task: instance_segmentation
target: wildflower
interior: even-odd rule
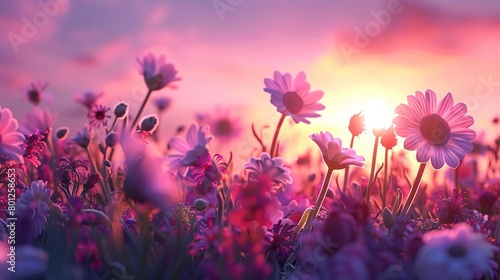
[[[151,52],[144,57],[142,61],[138,60],[138,61],[142,68],[142,73],[144,77],[145,82],[149,90],[152,91],[159,90],[169,85],[173,82],[180,80],[180,78],[176,76],[178,73],[173,64],[165,62],[165,57],[161,56],[156,58]]]
[[[153,114],[154,115],[147,115],[142,118],[140,122],[139,129],[142,131],[147,132],[150,134],[154,133],[158,127],[159,125],[159,121],[158,116]]]
[[[289,223],[284,222],[284,220],[280,220],[277,224],[273,225],[273,227],[270,231],[272,235],[265,249],[266,260],[271,264],[277,261],[282,268],[288,258],[294,251],[294,246],[292,242],[292,237],[294,234],[295,225],[289,222]]]
[[[36,133],[30,136],[25,135],[25,140],[21,146],[24,151],[23,157],[32,164],[36,167],[39,167],[41,164],[40,160],[44,158],[43,154],[47,149],[47,144],[43,140],[47,134],[47,132],[41,132],[36,131]]]
[[[37,105],[41,102],[43,97],[43,93],[48,86],[48,83],[39,82],[37,83],[32,83],[29,85],[24,89],[24,93],[26,100],[27,100],[36,106]]]
[[[214,155],[213,160],[208,153],[201,156],[198,160],[198,166],[192,168],[192,172],[194,179],[198,184],[202,184],[204,181],[208,181],[211,185],[217,185],[222,178],[222,174],[226,172],[227,164],[222,161],[223,157],[218,154]]]
[[[6,108],[2,109],[0,106],[0,163],[2,163],[9,160],[13,160],[18,162],[22,162],[22,158],[23,152],[20,146],[23,142],[25,138],[21,133],[17,132],[18,126],[17,120],[12,117],[12,113],[10,109]]]
[[[456,224],[451,230],[439,230],[426,233],[423,237],[424,244],[418,254],[415,264],[415,269],[419,279],[437,280],[438,279],[478,279],[485,275],[491,275],[493,269],[497,269],[497,265],[491,258],[495,249],[494,245],[488,243],[481,234],[473,232],[471,228],[465,223]]]
[[[158,111],[160,113],[166,110],[170,107],[171,101],[171,99],[166,97],[158,97],[153,100],[154,104],[155,104]]]
[[[169,155],[170,160],[171,158],[170,166],[179,170],[182,176],[186,176],[189,166],[193,166],[196,164],[199,157],[208,153],[206,146],[214,137],[209,135],[209,127],[205,125],[199,127],[195,124],[192,124],[187,131],[186,138],[177,137],[170,140],[169,147],[178,153]]]
[[[28,213],[32,218],[34,222],[35,230],[34,235],[38,236],[43,230],[47,221],[47,218],[50,214],[50,208],[52,204],[50,200],[50,190],[43,181],[38,180],[31,183],[30,189],[26,190],[16,202],[16,215],[22,215]]]
[[[25,120],[21,123],[19,131],[25,135],[29,135],[33,134],[37,131],[51,131],[52,128],[57,117],[51,113],[49,109],[45,108],[43,109],[39,107],[35,107],[26,115]]]
[[[206,124],[210,127],[212,132],[216,139],[220,139],[222,141],[227,141],[238,138],[243,130],[240,123],[240,118],[232,117],[229,110],[221,111],[223,110],[219,110],[214,114],[201,114],[197,116],[197,117],[202,124]]]
[[[383,135],[380,140],[383,147],[389,150],[393,148],[393,147],[397,145],[397,140],[396,136],[394,132],[394,128],[395,127],[391,126],[387,129],[386,129]]]
[[[453,98],[450,92],[437,104],[436,99],[436,95],[432,90],[427,90],[425,94],[417,91],[415,96],[408,96],[408,105],[404,104],[400,104],[394,111],[399,115],[393,120],[396,134],[402,137],[406,137],[404,144],[405,149],[413,151],[417,149],[417,160],[421,163],[425,163],[431,160],[432,166],[436,169],[440,169],[445,163],[452,168],[456,168],[467,153],[472,152],[472,142],[477,134],[473,130],[468,128],[474,123],[474,119],[468,115],[464,115],[468,112],[465,104],[461,103],[454,104]]]
[[[93,136],[93,131],[92,127],[86,126],[84,126],[82,130],[78,132],[77,136],[71,138],[72,141],[76,143],[81,147],[83,148],[87,148]]]
[[[319,147],[322,153],[324,162],[329,168],[333,170],[338,169],[343,169],[351,165],[357,166],[363,168],[365,167],[364,160],[363,156],[356,155],[355,149],[347,148],[342,148],[342,143],[341,139],[333,137],[331,133],[327,132],[321,132],[319,133],[311,134],[310,137]]]
[[[90,165],[88,160],[83,160],[77,159],[73,157],[61,157],[59,160],[58,166],[56,170],[56,174],[59,180],[62,184],[67,186],[72,185],[78,185],[88,178],[90,174],[89,169],[90,169]]]
[[[97,93],[89,91],[79,94],[75,95],[74,100],[78,103],[84,106],[90,110],[96,103],[104,94],[105,93]]]
[[[310,92],[310,85],[306,81],[306,76],[304,72],[300,72],[294,80],[290,73],[283,74],[275,70],[274,75],[274,80],[267,78],[264,80],[265,86],[264,91],[271,94],[271,103],[277,107],[277,111],[285,115],[291,116],[295,123],[302,122],[309,124],[311,122],[306,118],[313,118],[321,116],[315,112],[322,110],[326,107],[318,102],[324,94],[323,92],[318,90]]]
[[[88,117],[91,125],[98,127],[102,125],[106,127],[107,125],[107,119],[112,117],[109,115],[107,115],[107,113],[110,109],[111,108],[102,105],[98,105],[96,104],[90,110],[88,114]]]
[[[351,133],[354,137],[357,136],[359,136],[365,129],[365,117],[361,112],[357,114],[355,114],[353,115],[350,120],[348,128]]]
[[[116,104],[113,111],[115,116],[117,119],[121,119],[125,118],[128,114],[129,105],[127,103],[123,102],[118,102],[120,103]]]
[[[271,158],[269,154],[264,152],[262,153],[260,158],[255,158],[251,157],[249,162],[244,165],[244,169],[249,170],[249,179],[253,181],[258,180],[263,177],[267,177],[273,182],[272,187],[275,188],[283,188],[292,183],[293,180],[291,174],[291,170],[284,166],[284,162],[282,158],[278,157]]]
[[[466,191],[459,192],[454,188],[452,197],[445,197],[443,191],[441,190],[435,194],[431,198],[436,201],[435,211],[441,223],[446,224],[464,222],[473,218],[473,212],[465,196]]]

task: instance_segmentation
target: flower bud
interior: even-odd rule
[[[139,125],[140,130],[147,132],[152,133],[156,130],[159,124],[159,120],[157,116],[155,115],[148,115],[144,117],[143,117],[140,123],[140,127]]]
[[[198,198],[193,202],[193,206],[196,210],[201,211],[205,210],[208,206],[209,205],[208,201],[202,198]]]
[[[116,118],[121,119],[125,118],[128,113],[128,104],[124,102],[121,102],[117,104],[114,109],[114,114]]]
[[[348,130],[349,128],[349,130],[353,136],[358,136],[364,131],[365,127],[365,117],[361,112],[357,114],[355,114],[353,115],[350,120]]]
[[[394,216],[390,210],[386,207],[385,207],[382,212],[382,216],[384,225],[389,229],[390,229],[394,226],[395,222],[395,220]]]
[[[65,140],[68,136],[69,132],[69,128],[67,127],[61,127],[57,129],[56,134],[57,139],[61,140]]]
[[[120,139],[118,134],[115,132],[111,132],[106,136],[105,140],[106,146],[110,147],[114,147],[115,146],[119,143]]]
[[[111,161],[110,161],[106,159],[105,161],[104,159],[104,165],[109,168],[113,165],[112,164]]]
[[[391,149],[395,146],[397,145],[397,140],[396,136],[394,132],[394,127],[392,126],[390,126],[384,133],[381,139],[381,145],[387,149]]]

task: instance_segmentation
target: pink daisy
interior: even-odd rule
[[[464,157],[466,153],[470,153],[473,147],[472,142],[476,138],[476,134],[473,129],[468,129],[475,121],[470,115],[466,115],[467,111],[466,105],[462,103],[454,104],[452,93],[448,93],[437,105],[436,94],[431,90],[427,90],[425,94],[417,91],[415,96],[408,96],[408,104],[401,104],[394,110],[399,115],[393,120],[395,133],[402,137],[406,137],[404,144],[405,149],[413,151],[417,150],[417,160],[421,163],[425,163],[431,160],[433,168],[440,169],[445,163],[452,168],[456,168]]]
[[[169,85],[173,82],[180,80],[180,78],[176,76],[178,72],[172,63],[166,63],[164,56],[155,57],[152,53],[148,53],[145,57],[143,57],[142,61],[138,60],[138,61],[142,68],[142,73],[144,77],[145,82],[149,90],[152,91],[159,90]]]
[[[22,134],[17,131],[18,127],[18,123],[16,119],[13,118],[11,110],[6,108],[2,109],[0,106],[0,163],[5,161],[12,160],[19,162],[23,162],[23,151],[20,146],[24,142],[25,138]]]
[[[107,119],[112,117],[106,113],[110,110],[110,108],[102,105],[97,105],[97,104],[93,106],[93,108],[89,111],[88,116],[90,122],[93,126],[100,127],[101,124],[106,127],[107,125]]]
[[[342,143],[341,139],[333,137],[331,133],[327,132],[321,132],[310,135],[310,138],[317,144],[320,149],[322,153],[324,162],[329,168],[333,170],[346,168],[347,166],[354,165],[363,168],[365,167],[364,158],[356,154],[355,150],[350,148],[342,148]]]
[[[302,122],[309,124],[311,122],[306,118],[311,118],[320,117],[320,115],[315,112],[325,109],[325,106],[317,102],[323,97],[324,93],[318,90],[310,92],[310,85],[306,81],[306,76],[304,72],[300,72],[295,79],[289,73],[283,74],[275,70],[274,75],[274,80],[268,78],[264,79],[265,86],[264,91],[271,94],[271,103],[277,107],[277,111],[285,115],[291,116],[295,123]]]

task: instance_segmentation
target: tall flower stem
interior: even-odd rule
[[[326,173],[322,187],[318,196],[313,210],[308,219],[307,225],[306,226],[306,230],[309,231],[310,230],[312,221],[315,219],[323,203],[327,193],[331,178],[333,173],[333,169],[329,168],[328,167],[327,173]]]
[[[426,163],[422,163],[419,168],[416,177],[412,186],[409,194],[402,209],[401,214],[404,216],[406,216],[411,206],[412,205],[417,193],[424,173],[426,165]]]
[[[385,208],[386,204],[386,196],[388,188],[388,180],[389,176],[388,171],[389,159],[388,155],[389,153],[389,149],[386,148],[385,150],[385,154],[384,163],[385,161],[384,168],[384,181],[383,186],[381,199],[382,201],[382,209]]]
[[[281,128],[283,124],[284,120],[286,116],[287,115],[283,114],[282,115],[277,125],[273,138],[271,146],[270,153],[271,158],[275,157],[277,146],[278,136]]]
[[[345,169],[344,175],[344,179],[342,192],[345,193],[347,188],[350,166],[347,166]],[[353,146],[355,137],[356,136],[352,135],[350,143],[350,147],[352,150]]]
[[[153,90],[148,90],[147,94],[139,110],[132,123],[131,124],[131,130],[133,131],[135,126],[141,115],[151,95],[152,91]]]
[[[376,135],[374,145],[372,159],[371,170],[369,179],[368,184],[366,195],[366,202],[369,206],[370,201],[371,191],[372,189],[375,171],[376,161],[378,149],[378,144],[380,136]]]

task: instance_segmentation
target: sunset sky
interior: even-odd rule
[[[86,121],[84,108],[73,102],[74,94],[86,91],[105,92],[103,103],[110,106],[123,99],[131,104],[131,112],[136,112],[145,92],[136,59],[148,53],[163,54],[176,66],[182,79],[175,90],[166,88],[155,95],[172,97],[172,107],[164,117],[164,136],[171,135],[175,127],[192,123],[195,113],[213,111],[216,106],[234,108],[237,115],[241,115],[246,129],[252,121],[262,126],[271,122],[275,123],[279,117],[263,89],[263,79],[271,76],[275,70],[295,74],[304,70],[313,89],[325,91],[323,118],[314,119],[310,128],[303,124],[295,126],[297,130],[309,132],[327,128],[348,141],[347,124],[351,115],[364,109],[370,99],[379,98],[386,100],[392,108],[406,101],[406,95],[431,88],[442,98],[448,92],[453,92],[456,101],[466,102],[477,123],[472,127],[479,131],[492,128],[490,122],[497,113],[500,100],[500,2],[496,0],[475,1],[471,0],[362,1],[298,0],[185,1],[53,0],[35,1],[0,1],[0,93],[0,106],[12,108],[16,118],[21,120],[32,105],[22,101],[22,87],[33,81],[48,81],[53,102],[47,106],[60,115],[56,125],[69,125],[75,131]],[[23,34],[27,22],[39,24],[34,33]],[[47,11],[41,3],[52,3]],[[153,106],[149,106],[145,112],[153,112]],[[25,40],[19,43],[19,36]]]

